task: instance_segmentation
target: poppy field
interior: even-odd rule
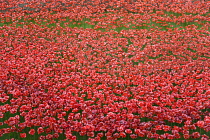
[[[209,140],[210,136],[210,22],[209,1],[199,0],[159,0],[155,1],[139,0],[59,0],[40,0],[16,1],[9,0],[0,2],[0,135],[0,139],[5,140],[103,140],[152,140],[167,139],[182,140],[186,139]]]

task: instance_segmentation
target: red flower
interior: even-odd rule
[[[170,126],[166,125],[164,125],[163,128],[164,131],[168,131],[172,128]]]
[[[205,123],[204,121],[199,121],[196,123],[198,127],[203,128]]]
[[[53,135],[51,134],[47,134],[46,137],[46,139],[52,139],[53,137]]]
[[[129,136],[133,139],[136,139],[137,137],[137,135],[136,134],[132,134]]]
[[[118,133],[114,133],[113,136],[115,139],[118,138],[120,138],[120,134]]]
[[[30,135],[34,135],[35,134],[35,130],[34,129],[30,129],[29,133]]]
[[[125,133],[130,134],[132,134],[132,130],[131,129],[127,129],[126,128]]]
[[[192,137],[196,139],[196,138],[200,138],[200,136],[201,136],[199,132],[193,132],[192,135]]]
[[[102,133],[98,133],[97,136],[101,138],[102,137],[105,135]]]
[[[44,132],[44,129],[41,127],[40,126],[37,130],[38,134],[40,134]]]
[[[53,138],[58,138],[59,136],[59,134],[58,133],[54,133],[53,136]]]
[[[121,132],[124,131],[124,126],[121,126],[117,128],[117,131]]]
[[[189,139],[190,137],[190,135],[189,134],[185,134],[182,136],[186,139]]]
[[[0,118],[3,118],[4,116],[4,115],[1,111],[0,113]]]
[[[22,138],[26,138],[26,133],[20,133],[20,137]]]
[[[123,132],[120,132],[120,137],[125,138],[126,136],[127,135]]]

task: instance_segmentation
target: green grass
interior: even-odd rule
[[[42,18],[37,18],[42,22],[37,22],[36,23],[35,18],[28,19],[24,19],[24,17],[19,20],[16,21],[16,27],[22,27],[25,25],[29,25],[30,23],[38,25],[45,27],[51,28],[56,27],[56,24],[60,24],[61,27],[80,28],[88,29],[86,28],[94,29],[94,28],[98,23],[99,22],[95,22],[95,25],[91,25],[85,22],[89,22],[95,17],[91,17],[91,19],[84,18],[83,20],[79,21],[74,20],[70,20],[68,17],[64,18],[61,19],[66,21],[60,21],[59,23],[59,19],[56,19],[55,18],[54,23],[50,23],[50,20]],[[119,32],[123,30],[136,29],[149,29],[157,27],[161,30],[165,30],[166,32],[170,27],[171,29],[176,28],[180,29],[184,28],[189,25],[196,25],[199,29],[203,26],[195,22],[180,22],[182,23],[167,22],[168,25],[164,26],[161,23],[153,22],[151,19],[149,23],[145,23],[141,25],[137,26],[131,23],[127,23],[129,24],[129,27],[125,27],[120,25],[116,25],[116,28],[112,29],[114,28],[107,29],[109,30],[113,30]],[[5,25],[8,26],[14,23],[10,20],[12,19],[0,19],[0,27]],[[177,17],[182,16],[182,14],[178,13],[169,12],[165,11],[165,14],[167,14],[167,16],[173,15]],[[107,31],[106,28],[99,28],[95,30]],[[203,21],[200,23],[210,23],[209,21]],[[188,16],[191,13],[187,13]],[[117,21],[119,21],[119,19],[114,20]],[[206,13],[206,15],[208,14],[210,13]],[[191,15],[195,15],[197,14],[193,14]]]
[[[41,21],[40,23],[36,22],[34,18],[25,20],[24,21],[24,18],[18,20],[16,24],[15,23],[16,27],[22,27],[25,25],[34,24],[42,26],[42,27],[55,28],[57,23],[61,25],[60,26],[64,28],[66,27],[75,28],[94,29],[94,27],[99,23],[95,21],[95,25],[91,25],[86,22],[91,22],[91,19],[84,19],[81,21],[70,20],[69,18],[65,18],[65,21],[61,21],[61,22],[57,19],[52,23],[48,20],[44,19],[40,19]],[[138,30],[142,29],[146,29],[148,30],[157,27],[161,30],[169,30],[166,28],[172,28],[170,29],[179,28],[177,29],[185,28],[189,25],[196,25],[199,29],[203,26],[195,22],[185,22],[178,24],[179,23],[170,22],[166,23],[169,25],[163,27],[161,23],[154,22],[150,19],[150,23],[142,24],[142,26],[135,26],[135,28],[133,24],[130,24],[129,28],[123,26],[115,25],[118,26],[114,29],[109,29],[115,31],[120,32],[123,30],[138,29]],[[2,139],[6,139],[15,138],[19,140],[34,140],[38,139],[39,135],[37,133],[33,136],[29,136],[29,134],[26,139],[20,138],[19,133],[15,132],[11,132],[13,133],[5,134],[0,138]],[[0,19],[0,26],[10,26],[15,24],[10,20],[10,21],[2,19]],[[18,115],[18,113],[12,114],[8,112],[4,114],[6,116],[2,119],[0,119],[1,122],[5,121],[7,118],[12,117],[16,115]],[[73,134],[77,136],[79,140],[87,140],[88,136],[80,136],[77,132],[73,132]],[[173,15],[177,17],[183,15],[178,13],[168,12],[164,11],[168,16]],[[177,126],[181,126],[184,124],[177,124],[165,121],[168,125],[172,126],[176,125]],[[206,132],[203,130],[198,128],[196,129],[202,133],[200,134],[203,134],[210,135],[210,132]],[[159,54],[161,55],[155,56],[157,57],[148,56],[149,59],[155,59],[160,58],[164,55]],[[133,65],[137,65],[140,63],[144,63],[144,61],[140,61],[134,62],[136,61],[132,61]],[[64,133],[57,139],[61,140],[65,139]],[[127,138],[121,138],[118,140],[129,140],[131,139],[127,134]],[[150,121],[150,119],[146,118],[141,118],[141,121]],[[197,51],[190,48],[186,48],[190,51],[194,53]],[[0,126],[0,128],[8,128],[9,126],[4,124],[3,126]],[[128,52],[128,48],[122,48],[125,53]],[[29,128],[26,128],[22,131],[27,133],[29,130]],[[99,28],[95,30],[107,31],[103,28]],[[144,50],[146,47],[146,45],[141,46],[141,50]],[[132,43],[128,37],[128,45],[132,44]],[[203,55],[199,57],[204,57],[209,59],[210,57]],[[9,101],[5,103],[1,103],[0,105],[4,105],[8,103],[9,105]],[[173,52],[169,52],[169,55],[174,55]],[[133,57],[133,55],[128,55],[129,58]],[[210,22],[204,21],[202,22],[204,23],[208,23]],[[20,122],[24,122],[23,117]],[[189,15],[192,13],[187,13],[185,14]],[[51,62],[54,63],[61,63],[59,62]],[[163,130],[158,133],[163,133]],[[37,126],[33,128],[37,129]],[[191,132],[196,130],[190,130]],[[101,138],[105,140],[105,137]],[[74,61],[76,60],[72,60],[70,61]],[[172,25],[173,27],[169,26]],[[150,39],[149,36],[148,39]],[[186,57],[182,56],[180,57],[182,57]]]

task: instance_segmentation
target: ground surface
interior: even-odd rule
[[[18,9],[1,12],[0,25],[0,121],[0,131],[1,139],[25,139],[29,140],[44,139],[97,139],[198,139],[205,140],[209,139],[210,122],[209,111],[210,82],[209,17],[208,3],[180,3],[164,7],[170,3],[160,3],[136,2],[135,4],[123,2],[118,4],[114,0],[100,6],[80,6],[70,2],[74,7],[63,11],[62,6],[56,10],[46,10],[47,8],[40,8],[38,12],[22,11]],[[32,1],[30,5],[32,9],[38,5]],[[44,5],[51,9],[55,8],[55,5]],[[11,6],[16,7],[22,3],[16,3]]]

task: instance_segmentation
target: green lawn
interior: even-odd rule
[[[176,29],[180,30],[185,29],[190,25],[195,25],[198,30],[202,30],[203,25],[210,23],[209,21],[203,21],[197,22],[196,19],[191,22],[167,22],[159,20],[155,21],[151,19],[146,20],[146,19],[142,21],[137,25],[131,22],[126,22],[126,24],[122,23],[127,20],[125,17],[119,17],[115,19],[112,23],[107,23],[107,25],[104,25],[98,21],[97,21],[95,17],[88,18],[84,18],[84,19],[80,21],[72,20],[68,17],[64,18],[53,19],[53,21],[43,18],[30,18],[30,19],[22,17],[22,19],[17,19],[12,21],[11,19],[0,19],[0,27],[8,26],[19,27],[24,28],[24,26],[37,25],[44,28],[49,28],[52,30],[60,25],[62,29],[68,27],[72,28],[91,29],[100,30],[104,32],[107,32],[111,30],[117,31],[119,33],[125,30],[139,30],[144,29],[149,30],[156,29],[164,31],[172,30]],[[36,140],[42,134],[38,135],[37,133],[33,136],[27,135],[27,138],[20,138],[19,133],[15,132],[4,134],[1,138],[2,140],[5,139],[15,138],[19,140]],[[12,113],[6,112],[4,118],[0,120],[2,122],[16,115],[20,113],[10,114]],[[182,16],[182,14],[164,11],[167,16],[169,17],[172,15],[176,17]],[[207,132],[202,129],[198,128],[195,130],[189,130],[192,132],[198,131],[202,134],[205,134],[210,136],[210,132]],[[81,136],[75,132],[74,133],[78,138],[78,140],[86,140],[89,138],[86,136]],[[106,15],[110,17],[110,13],[105,13],[105,16],[103,17],[98,16],[106,22],[110,21],[106,17]],[[169,122],[165,122],[171,126],[183,126],[183,123],[179,124]],[[153,56],[149,56],[148,55],[149,59],[153,59],[162,58],[162,54],[155,57]],[[58,139],[61,140],[65,139],[64,133],[63,135],[62,133]],[[131,139],[128,135],[126,138],[122,138],[118,140],[129,140]],[[26,127],[23,131],[27,134],[30,129]],[[174,54],[170,51],[169,55],[177,57],[181,57]],[[3,105],[10,104],[10,101],[4,103],[0,103],[1,107]],[[133,43],[129,38],[125,37],[123,38],[127,38],[129,43],[128,46]],[[139,63],[144,63],[144,61],[140,61],[138,62],[133,62],[135,66]],[[193,53],[197,52],[191,48],[187,49]],[[142,121],[150,121],[150,119],[146,118],[142,118]],[[4,124],[0,128],[8,128],[8,125]],[[204,57],[209,59],[209,56],[200,55],[199,57]],[[196,16],[196,14],[186,13],[186,15],[191,15]],[[144,45],[141,49],[143,50],[148,46]],[[160,130],[159,134],[163,134],[165,132]],[[205,17],[210,14],[210,13],[206,13]],[[137,23],[139,19],[136,19],[135,23]],[[127,48],[123,48],[126,53]],[[133,55],[129,55],[128,57],[133,57]],[[39,128],[38,127],[32,127],[35,129]],[[24,122],[24,118],[20,120]],[[107,138],[103,137],[102,139],[104,140]],[[58,29],[58,34],[61,34]],[[197,58],[193,56],[194,60]],[[147,139],[146,138],[138,138],[141,139]],[[131,14],[137,14],[136,12]],[[149,35],[147,39],[150,39]],[[1,36],[4,37],[4,35]],[[210,110],[205,110],[208,111]]]

